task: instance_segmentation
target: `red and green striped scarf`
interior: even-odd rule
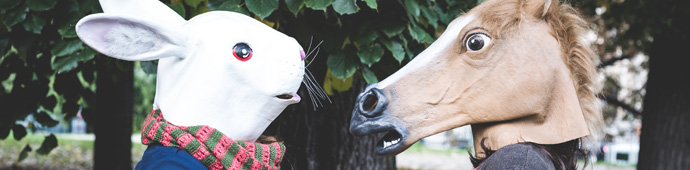
[[[208,126],[176,126],[166,121],[160,112],[153,110],[147,117],[143,124],[142,135],[142,143],[146,145],[158,143],[168,147],[176,147],[187,151],[209,169],[233,169],[268,170],[279,169],[281,161],[285,151],[285,146],[279,142],[274,142],[270,144],[264,144],[251,142],[235,141],[231,139],[216,129]]]

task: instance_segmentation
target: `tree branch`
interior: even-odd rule
[[[636,109],[630,105],[621,101],[618,100],[618,99],[608,96],[600,95],[599,98],[605,101],[609,104],[619,107],[632,113],[635,115],[642,115],[642,112]]]
[[[602,61],[598,67],[599,68],[603,68],[612,65],[618,61],[625,59],[631,58],[634,55],[626,54],[628,55],[623,55],[618,57],[612,58],[608,60],[604,61]]]

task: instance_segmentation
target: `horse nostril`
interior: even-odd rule
[[[372,88],[372,89],[368,91],[357,99],[358,111],[363,116],[371,118],[380,116],[383,112],[383,110],[385,110],[387,103],[387,101],[381,90],[376,88]]]
[[[364,111],[373,111],[378,103],[378,97],[377,95],[373,93],[369,93],[369,94],[364,97],[366,97],[364,102],[362,106]]]

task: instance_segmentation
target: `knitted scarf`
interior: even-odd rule
[[[209,169],[230,169],[237,170],[241,169],[260,170],[266,170],[279,169],[281,161],[285,151],[285,147],[282,143],[278,142],[267,144],[239,141],[234,141],[216,129],[208,126],[176,126],[168,122],[163,118],[162,113],[153,110],[147,117],[143,124],[142,135],[142,143],[146,145],[158,143],[168,147],[176,147],[187,151]]]

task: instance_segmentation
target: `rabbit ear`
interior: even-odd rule
[[[108,13],[123,16],[129,16],[143,18],[143,17],[150,18],[154,18],[159,21],[170,22],[168,23],[182,25],[187,21],[177,13],[167,6],[158,0],[99,0],[99,2],[104,12],[104,13]]]
[[[131,17],[117,16],[113,14],[103,13],[86,16],[76,24],[76,31],[81,40],[91,47],[103,54],[119,59],[132,61],[153,60],[173,56],[183,58],[187,37],[184,29],[180,26],[154,21],[149,21]]]

